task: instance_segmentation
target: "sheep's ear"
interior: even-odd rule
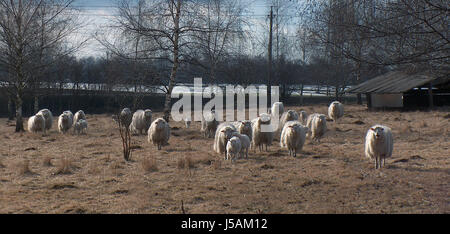
[[[375,129],[374,128],[370,128],[370,130],[375,131]]]

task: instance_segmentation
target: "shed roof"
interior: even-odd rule
[[[355,86],[345,92],[352,93],[378,93],[382,94],[397,93],[402,93],[430,82],[436,79],[434,76],[425,74],[408,74],[404,72],[400,71],[393,71],[379,76]]]

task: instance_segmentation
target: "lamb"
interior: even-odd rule
[[[306,126],[307,122],[308,115],[306,111],[302,110],[299,113],[299,120],[302,124],[302,125]]]
[[[389,127],[377,124],[371,127],[368,131],[366,135],[365,142],[365,156],[371,159],[375,159],[375,169],[378,169],[385,165],[385,159],[392,156],[393,148],[393,137],[391,129]]]
[[[69,112],[64,112],[59,116],[58,121],[58,129],[60,133],[65,133],[71,128],[72,124],[72,120]]]
[[[186,129],[187,128],[189,128],[191,123],[191,117],[190,116],[186,116],[184,119]]]
[[[251,144],[251,140],[250,139],[247,135],[236,132],[235,132],[231,135],[234,137],[238,137],[240,139],[241,145],[240,157],[243,158],[245,153],[246,160],[247,158],[248,160],[248,151]]]
[[[296,111],[292,110],[288,110],[288,111],[284,113],[281,117],[277,131],[277,136],[280,137],[281,132],[286,122],[290,121],[294,121],[299,119],[298,113]]]
[[[73,119],[73,122],[74,126],[80,119],[86,120],[86,116],[83,110],[80,110],[76,112]]]
[[[308,132],[312,134],[311,135],[312,140],[317,140],[320,144],[320,138],[323,137],[327,130],[326,120],[326,116],[322,114],[315,113],[308,116],[307,124]]]
[[[278,111],[278,117],[277,115],[278,119],[284,112],[284,106],[282,102],[277,102],[273,103],[271,110],[272,117],[275,117],[273,116],[276,111]]]
[[[290,157],[291,156],[296,157],[297,152],[301,151],[306,139],[307,128],[304,126],[298,121],[288,121],[284,126],[281,134],[280,145],[283,148],[288,148]]]
[[[241,151],[241,147],[242,147],[239,137],[234,136],[228,141],[226,147],[226,151],[225,160],[231,159],[233,163],[237,158],[237,157]]]
[[[148,141],[149,143],[153,143],[153,145],[157,145],[158,150],[161,150],[162,146],[168,144],[168,142],[170,135],[170,127],[168,123],[162,118],[159,118],[154,121],[153,121],[148,130]]]
[[[122,126],[126,128],[128,128],[131,123],[132,119],[132,113],[130,109],[129,108],[125,108],[120,112],[119,117],[120,121]]]
[[[130,130],[135,133],[142,134],[147,132],[152,122],[152,111],[148,109],[144,110],[138,110],[134,113],[132,117],[132,121],[130,125]]]
[[[328,114],[329,118],[330,118],[335,122],[340,118],[343,116],[344,112],[344,108],[342,104],[338,101],[335,101],[331,103],[328,109]]]
[[[88,125],[87,121],[84,119],[80,119],[74,124],[73,128],[75,133],[76,132],[78,134],[83,133],[87,134],[86,133]]]
[[[45,120],[45,126],[46,130],[47,130],[51,129],[53,121],[53,117],[52,112],[48,109],[43,109],[39,111],[38,114],[42,114]]]
[[[261,114],[260,117],[256,118],[257,119],[252,120],[252,144],[254,148],[254,151],[256,151],[256,146],[258,146],[261,152],[263,150],[264,144],[266,147],[266,151],[268,150],[268,146],[272,144],[274,133],[273,131],[262,131],[261,127],[262,123],[264,125],[269,125],[271,124],[271,120],[270,115],[266,114]]]
[[[28,119],[28,130],[31,132],[35,133],[39,131],[42,131],[44,135],[46,132],[46,120],[43,114],[39,112],[37,114],[33,116]]]
[[[209,112],[211,113],[206,113],[204,117],[202,114],[201,128],[201,132],[203,132],[205,137],[207,137],[209,138],[213,136],[214,132],[216,132],[219,123],[218,122],[216,119],[215,112],[213,111]]]
[[[225,153],[226,155],[226,146],[229,139],[231,139],[233,133],[238,131],[237,130],[236,128],[233,124],[229,123],[221,123],[217,128],[215,135],[214,143],[213,148],[215,152],[220,154]]]

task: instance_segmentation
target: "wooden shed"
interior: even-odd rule
[[[450,94],[449,81],[448,77],[442,77],[438,78],[432,75],[425,73],[419,73],[411,74],[401,71],[393,71],[374,78],[353,87],[346,91],[347,93],[366,94],[367,105],[369,109],[378,108],[401,108],[432,107],[436,105],[450,105]]]

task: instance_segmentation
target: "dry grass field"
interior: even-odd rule
[[[429,112],[406,112],[392,111],[368,112],[364,106],[346,105],[346,113],[337,125],[328,121],[329,131],[319,144],[307,140],[302,153],[297,158],[289,157],[287,151],[279,148],[279,143],[274,141],[268,152],[251,152],[248,160],[238,160],[234,165],[212,151],[213,139],[204,139],[200,132],[200,123],[195,121],[188,130],[181,122],[171,122],[172,134],[168,145],[160,151],[147,142],[147,136],[133,136],[134,148],[131,162],[124,161],[119,133],[109,115],[87,115],[89,126],[87,135],[59,134],[56,129],[56,118],[52,129],[49,134],[14,133],[14,123],[0,118],[0,213],[182,213],[182,209],[188,213],[450,213],[450,108],[444,108]],[[388,159],[385,168],[375,171],[373,162],[363,156],[365,134],[368,128],[378,122],[392,127],[394,136],[394,156]],[[288,107],[284,109],[305,109],[308,113],[316,112],[326,113],[327,105]],[[153,116],[161,116],[160,112]]]

